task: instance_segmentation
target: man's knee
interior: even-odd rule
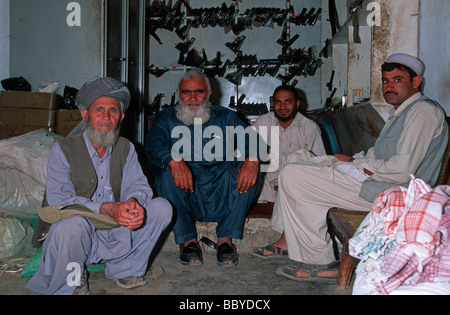
[[[73,242],[77,240],[81,240],[84,236],[89,235],[92,233],[93,228],[86,218],[76,215],[76,216],[62,220],[52,225],[48,238],[58,241],[62,241]]]
[[[158,170],[158,171],[155,178],[155,183],[159,185],[168,186],[174,185],[173,175],[172,174],[170,168],[166,169],[162,169]]]
[[[293,178],[297,179],[301,178],[302,172],[298,172],[298,167],[294,167],[294,165],[290,164],[286,164],[280,171],[278,178],[278,182],[279,186],[282,186],[288,182],[286,181],[288,181]]]
[[[172,206],[167,199],[159,197],[152,199],[149,204],[148,207],[149,208],[147,212],[153,219],[159,220],[164,224],[168,225],[171,221],[173,216],[173,211]]]

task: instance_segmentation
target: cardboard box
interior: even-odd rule
[[[52,93],[29,92],[19,91],[1,91],[0,96],[0,139],[5,139],[25,134],[38,129],[45,129],[55,133],[56,117],[57,112],[56,109],[62,105],[63,99],[60,95]]]
[[[56,133],[63,136],[67,136],[72,130],[72,129],[78,125],[78,124],[82,119],[80,112],[78,109],[70,110],[65,109],[61,109],[57,111],[56,124]]]
[[[65,109],[59,109],[61,110],[57,110],[56,122],[56,126],[59,127],[64,127],[62,126],[69,127],[75,127],[82,119],[80,112],[78,109],[69,110]]]
[[[41,129],[45,129],[49,131],[54,132],[54,128],[52,127],[29,126],[5,125],[4,125],[0,124],[0,140],[8,139],[14,137],[26,134],[33,131]]]
[[[51,93],[32,92],[18,91],[1,91],[0,96],[0,108],[13,108],[34,109],[51,110],[55,110],[62,105],[63,101],[63,97],[57,94]]]
[[[56,117],[56,110],[30,109],[3,108],[0,108],[0,123],[6,125],[15,125],[49,127],[55,127]]]

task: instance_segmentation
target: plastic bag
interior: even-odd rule
[[[0,218],[0,261],[6,261],[17,257],[30,256],[36,254],[36,249],[32,248],[31,241],[33,234],[33,229],[30,223],[26,222],[22,222],[16,219],[12,218]]]
[[[0,168],[9,168],[18,170],[31,178],[41,185],[46,185],[47,171],[47,165],[53,143],[57,140],[63,138],[62,136],[55,134],[44,129],[41,129],[27,134],[0,141]]]
[[[75,101],[77,93],[78,93],[78,89],[67,86],[65,86],[64,93],[64,108],[67,109],[77,109],[76,101]]]
[[[39,86],[38,92],[45,93],[56,93],[56,92],[59,88],[59,83],[57,82],[50,82],[44,81],[40,83]]]
[[[10,78],[2,80],[1,82],[2,86],[5,90],[16,91],[31,91],[31,85],[22,77],[13,77],[15,78]]]
[[[38,210],[42,205],[45,192],[45,186],[38,183],[28,176],[15,169],[4,169],[0,168],[0,217],[12,217],[23,220],[30,220],[37,216]]]

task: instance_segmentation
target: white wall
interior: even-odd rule
[[[421,0],[420,12],[419,43],[419,57],[426,65],[424,94],[429,97],[438,101],[446,111],[448,116],[450,113],[450,38],[448,22],[448,16],[450,13],[450,1],[446,0]]]
[[[9,0],[0,0],[0,80],[10,77],[10,28],[9,23],[10,25],[9,14]],[[3,89],[0,84],[0,90],[4,90]]]
[[[67,17],[71,12],[67,10],[67,5],[73,1],[65,0],[14,0],[10,2],[11,34],[11,76],[23,76],[32,86],[32,90],[37,90],[41,81],[54,81],[59,82],[60,86],[58,93],[62,95],[65,84],[79,89],[90,77],[102,75],[103,63],[103,35],[102,31],[103,21],[103,0],[77,0],[81,9],[81,26],[70,27],[67,23]]]

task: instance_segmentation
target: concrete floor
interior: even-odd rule
[[[244,232],[243,240],[233,240],[237,247],[240,258],[239,264],[234,267],[222,267],[217,265],[216,251],[201,243],[204,257],[204,266],[183,266],[178,259],[178,247],[171,232],[161,238],[161,243],[156,247],[160,249],[151,260],[151,267],[146,277],[147,285],[133,290],[123,290],[110,280],[105,277],[103,272],[91,273],[89,279],[90,295],[182,295],[209,296],[213,295],[252,296],[272,295],[277,296],[308,295],[352,295],[351,287],[344,290],[338,290],[336,286],[318,283],[293,281],[279,276],[275,273],[278,267],[293,263],[288,258],[261,259],[250,254],[253,248],[269,244],[280,238],[280,234],[270,228],[270,220],[266,218],[251,218],[246,221]],[[35,295],[35,293],[25,288],[28,278],[20,278],[16,275],[5,273],[0,278],[0,295]],[[199,239],[204,236],[214,240],[216,223],[197,223],[197,230],[199,234]],[[164,270],[164,274],[156,279],[151,279],[151,269],[159,266]]]
[[[275,274],[277,267],[289,264],[289,260],[284,258],[278,258],[266,260],[255,257],[247,252],[240,252],[240,263],[234,267],[221,267],[217,265],[215,251],[206,247],[203,252],[205,262],[203,266],[184,266],[178,263],[178,250],[162,250],[154,260],[152,267],[163,267],[164,273],[160,278],[150,279],[151,271],[146,275],[147,285],[133,290],[124,290],[116,286],[112,281],[107,279],[102,272],[91,273],[89,279],[90,295],[194,295],[198,296],[221,295],[259,296],[264,295],[351,295],[351,288],[344,290],[338,290],[335,285],[291,281]],[[0,279],[0,295],[36,295],[24,287],[29,278],[20,278],[16,275],[10,274],[4,274]]]

